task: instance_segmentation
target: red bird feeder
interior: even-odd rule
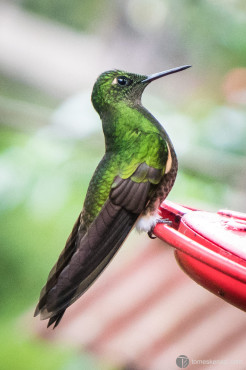
[[[169,201],[164,201],[159,210],[162,218],[172,220],[172,226],[164,224],[157,224],[154,230],[155,235],[175,248],[175,256],[180,266],[193,280],[221,298],[244,311],[246,311],[246,214],[232,211],[226,211],[222,210],[215,213],[211,213],[178,205]]]

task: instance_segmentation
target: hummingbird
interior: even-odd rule
[[[62,252],[50,273],[46,284],[41,291],[39,301],[36,308],[34,316],[40,315],[42,319],[49,319],[47,327],[54,324],[54,328],[59,324],[67,308],[74,302],[86,291],[105,268],[116,253],[134,226],[140,231],[150,232],[159,221],[158,210],[161,203],[167,196],[174,184],[178,168],[177,157],[172,143],[166,131],[153,115],[141,104],[142,93],[149,83],[162,77],[187,69],[191,65],[186,65],[149,75],[142,75],[116,70],[106,71],[100,75],[94,85],[91,97],[92,103],[100,117],[105,138],[105,154],[97,167],[89,184],[83,207]]]

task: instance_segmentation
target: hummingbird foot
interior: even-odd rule
[[[153,226],[151,228],[147,233],[149,237],[149,238],[154,239],[156,239],[156,236],[153,236],[154,226],[155,228],[156,224],[160,224],[158,223],[165,224],[171,226],[172,226],[172,221],[168,219],[159,219],[155,222],[157,223]]]

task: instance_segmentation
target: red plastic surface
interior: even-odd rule
[[[165,201],[160,208],[161,217],[170,219],[173,223],[172,227],[164,224],[157,224],[154,230],[155,235],[176,248],[175,255],[178,262],[183,270],[193,279],[199,284],[230,303],[246,312],[246,215],[231,211],[220,211],[216,214],[197,210],[181,206],[171,202]]]

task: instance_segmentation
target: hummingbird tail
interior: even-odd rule
[[[56,315],[50,318],[48,322],[47,327],[48,328],[54,323],[55,323],[53,327],[54,330],[57,327],[61,320],[65,312],[65,309]]]
[[[71,258],[58,275],[54,271],[43,290],[45,292],[42,296],[38,305],[38,311],[41,315],[41,319],[49,319],[48,327],[55,323],[54,329],[58,325],[66,309],[83,294],[101,273],[116,253],[134,225],[139,214],[132,213],[108,200],[102,209],[95,221],[92,223],[87,232],[82,238],[78,237],[75,243],[77,246]],[[58,260],[57,266],[60,266]]]

